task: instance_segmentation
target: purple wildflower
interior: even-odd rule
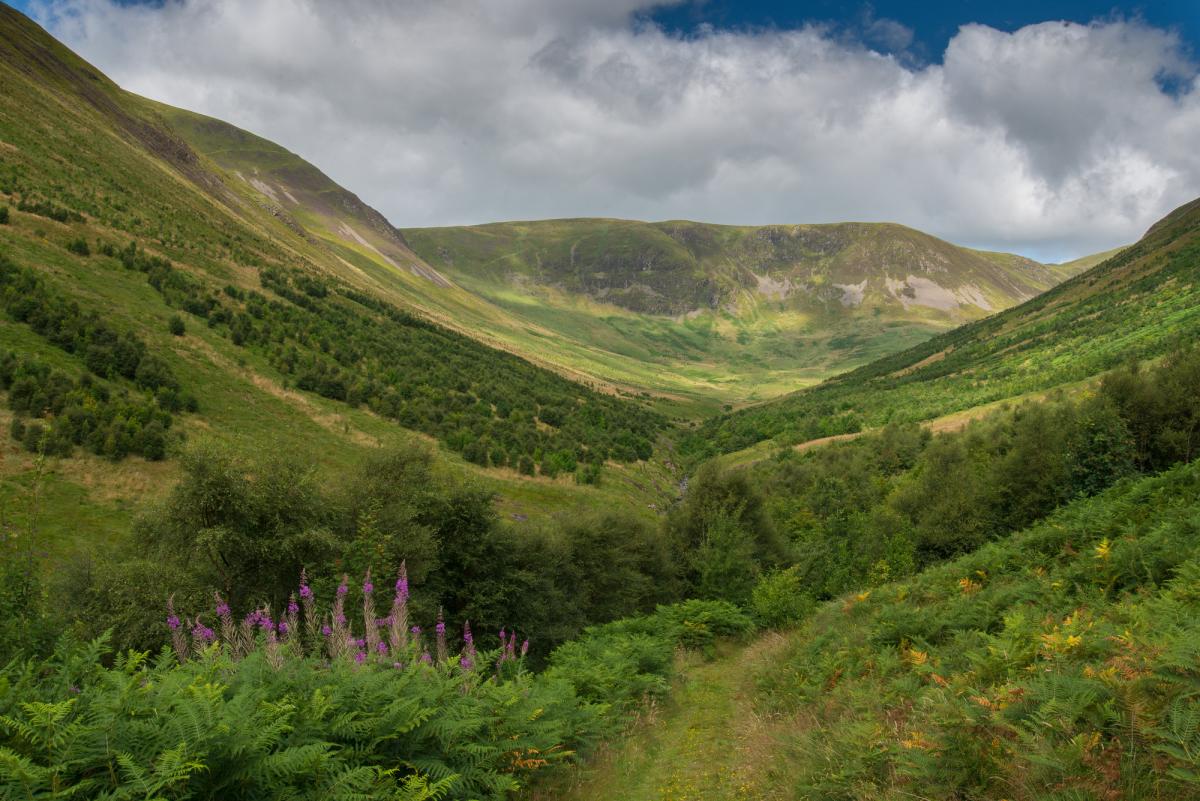
[[[348,576],[343,576],[343,578],[337,589],[337,597],[344,597],[348,592]]]
[[[411,627],[411,632],[414,637],[419,637],[423,631],[419,625],[415,625]]]
[[[526,656],[528,652],[530,643],[528,639],[523,642],[521,649],[521,656],[522,658]]]
[[[294,615],[299,613],[299,606],[295,600],[292,598],[288,601],[287,612]]]
[[[420,661],[424,664],[431,665],[433,661],[431,654],[426,650],[421,654]]]
[[[285,635],[288,633],[289,629],[287,622],[283,620],[280,620],[277,627],[279,633]]]
[[[436,627],[436,652],[438,664],[446,664],[448,659],[448,651],[446,637],[446,628],[442,611],[439,609]]]
[[[221,617],[224,617],[230,614],[230,609],[229,605],[218,597],[218,602],[216,606],[216,614]]]
[[[376,649],[380,655],[385,655],[388,653],[388,646],[386,642],[381,641],[377,643]]]
[[[331,635],[332,631],[331,627],[327,624],[321,626],[321,633],[327,637]]]
[[[473,636],[469,625],[469,621],[465,621],[463,638],[464,642],[464,648],[460,656],[460,667],[465,671],[469,671],[473,669],[475,661],[475,652]]]
[[[366,651],[357,651],[354,658],[356,663],[361,664],[365,662],[366,658]]]
[[[180,626],[180,620],[177,615],[172,614],[167,617],[167,624],[172,631],[177,630]]]
[[[215,638],[215,632],[210,628],[206,626],[197,618],[192,629],[192,637],[201,642],[212,642]]]
[[[403,602],[407,600],[409,596],[409,587],[406,566],[406,562],[402,562],[395,587],[395,597],[397,602]]]

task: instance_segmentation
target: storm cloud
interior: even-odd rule
[[[871,19],[860,37],[819,25],[792,30],[702,30],[690,36],[668,35],[638,14],[652,4],[635,0],[343,0],[172,0],[151,6],[99,0],[59,0],[35,4],[33,13],[50,31],[132,91],[228,120],[295,150],[404,227],[569,216],[694,219],[731,224],[895,220],[964,244],[1013,250],[1048,259],[1068,258],[1134,240],[1158,217],[1200,193],[1200,97],[1196,67],[1174,34],[1126,19],[1085,24],[1049,22],[1007,33],[976,24],[962,27],[937,63],[921,63],[897,51],[913,38],[898,22]],[[871,49],[884,40],[888,54]]]

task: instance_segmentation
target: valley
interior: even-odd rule
[[[295,153],[232,124],[127,92],[16,9],[0,3],[0,798],[290,798],[422,801],[593,799],[1035,800],[1200,799],[1197,582],[1200,560],[1200,199],[1174,209],[1133,244],[1057,264],[959,246],[895,222],[738,225],[591,217],[403,228]]]

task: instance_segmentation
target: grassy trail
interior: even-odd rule
[[[725,801],[729,799],[759,799],[766,801],[788,798],[791,784],[779,756],[782,746],[779,735],[797,725],[795,721],[763,717],[755,710],[754,676],[769,666],[788,642],[785,636],[772,632],[744,647],[724,649],[712,662],[702,662],[694,657],[687,659],[667,707],[650,711],[635,733],[573,774],[565,784],[540,789],[530,796],[530,801],[599,801],[606,798],[627,801]]]

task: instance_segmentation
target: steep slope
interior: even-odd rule
[[[1080,275],[1015,308],[953,330],[903,352],[872,363],[806,391],[704,422],[686,448],[696,455],[736,451],[767,439],[795,442],[880,425],[889,420],[926,420],[959,410],[1087,380],[1128,360],[1153,358],[1200,334],[1200,199],[1179,208],[1151,228],[1139,242]]]
[[[633,463],[649,455],[663,421],[640,404],[595,392],[501,350],[492,349],[398,306],[391,287],[404,280],[437,287],[389,226],[346,193],[314,194],[367,241],[359,265],[299,224],[286,209],[263,201],[263,192],[211,161],[181,138],[154,104],[126,93],[17,12],[0,4],[0,347],[16,355],[16,378],[39,389],[0,414],[5,431],[24,432],[18,440],[3,436],[3,505],[40,479],[38,514],[67,539],[83,518],[101,521],[97,542],[126,525],[134,501],[151,495],[174,475],[172,465],[123,456],[134,452],[153,460],[181,436],[213,436],[247,452],[301,451],[334,476],[370,447],[418,439],[438,443],[446,469],[493,486],[522,514],[632,493],[645,510],[647,479]],[[601,491],[550,478],[588,462],[591,479],[607,458],[612,481]],[[71,454],[41,467],[32,450]],[[544,478],[518,478],[518,470]]]

